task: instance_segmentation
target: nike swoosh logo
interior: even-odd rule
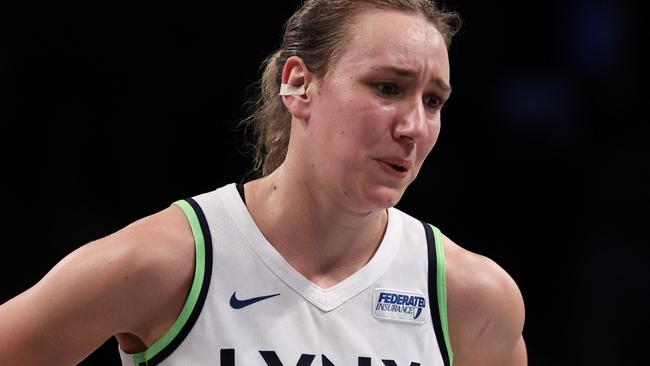
[[[280,295],[280,293],[252,298],[248,299],[241,300],[237,299],[236,294],[236,290],[232,295],[230,299],[230,306],[234,309],[240,309],[260,301],[274,297]]]

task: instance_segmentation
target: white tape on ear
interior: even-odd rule
[[[286,84],[282,83],[281,86],[279,95],[283,96],[284,95],[304,95],[305,93],[305,86],[303,85],[296,87]]]

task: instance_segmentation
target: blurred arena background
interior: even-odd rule
[[[543,2],[503,1],[446,1],[447,8],[461,12],[465,24],[450,49],[453,95],[444,113],[442,134],[419,178],[409,190],[398,207],[437,226],[464,247],[495,259],[518,282],[527,305],[526,337],[531,365],[642,365],[645,358],[650,300],[649,278],[650,133],[647,95],[647,22],[636,1],[556,0]],[[106,2],[69,5],[56,2],[34,6],[24,4],[0,11],[0,124],[4,209],[0,293],[0,304],[36,283],[53,265],[75,248],[166,207],[175,200],[245,179],[250,168],[242,131],[237,129],[250,84],[257,80],[260,61],[278,45],[282,24],[298,5],[297,1],[220,3],[160,2],[151,4]],[[111,339],[81,365],[118,365],[117,343]]]

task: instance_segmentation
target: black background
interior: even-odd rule
[[[462,246],[496,260],[519,284],[527,306],[526,336],[530,365],[640,365],[647,341],[649,286],[647,219],[650,190],[647,103],[640,95],[645,87],[643,14],[633,1],[447,1],[447,6],[462,13],[465,24],[450,50],[454,93],[444,112],[442,135],[417,180],[397,207],[436,225]],[[230,182],[245,180],[251,164],[244,154],[244,135],[237,127],[250,84],[257,79],[259,62],[279,44],[281,27],[299,1],[198,4],[187,2],[75,4],[28,5],[0,11],[0,122],[3,206],[0,302],[4,302],[37,282],[55,263],[76,248],[168,206],[173,200],[201,193]],[[111,340],[81,364],[86,365],[119,364],[115,340]]]

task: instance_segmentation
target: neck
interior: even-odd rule
[[[387,210],[358,212],[344,206],[342,201],[328,196],[325,191],[316,189],[308,184],[306,179],[301,179],[288,174],[289,170],[283,165],[270,175],[246,184],[245,189],[247,205],[253,219],[267,239],[290,264],[312,282],[321,287],[327,288],[345,279],[363,267],[372,257],[379,246],[387,225]]]

